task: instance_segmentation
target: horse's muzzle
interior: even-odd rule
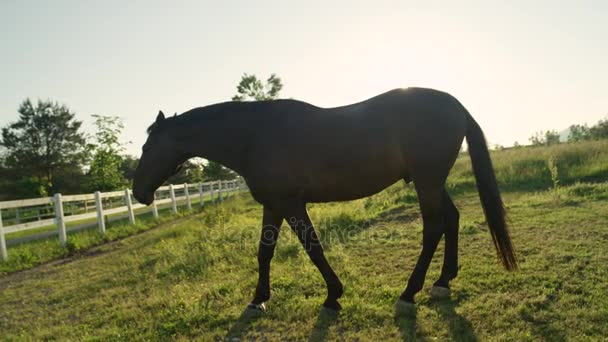
[[[133,194],[134,198],[140,203],[147,205],[150,205],[154,200],[154,198],[153,193],[149,193],[135,192],[134,190]]]

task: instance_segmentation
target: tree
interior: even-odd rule
[[[274,74],[273,74],[266,80],[266,84],[263,84],[261,80],[255,75],[248,75],[246,72],[242,77],[240,82],[237,87],[237,95],[233,95],[232,101],[249,101],[256,100],[254,101],[273,100],[278,98],[279,92],[282,90],[283,86],[281,79]]]
[[[599,121],[594,125],[590,127],[587,126],[587,124],[581,125],[574,124],[569,127],[569,131],[568,142],[574,142],[587,140],[591,140],[604,139],[608,138],[608,119],[604,119]]]
[[[18,108],[19,118],[17,122],[11,123],[2,129],[2,139],[0,143],[6,150],[4,161],[6,167],[11,169],[17,174],[26,178],[33,178],[41,186],[33,188],[42,188],[45,195],[58,191],[53,185],[53,178],[59,171],[73,168],[80,171],[88,158],[89,152],[84,133],[80,130],[82,122],[75,119],[75,115],[65,106],[49,100],[45,101],[38,100],[37,104],[34,106],[30,99],[26,99]]]
[[[236,174],[231,170],[222,166],[221,164],[215,162],[209,161],[203,168],[202,176],[206,180],[229,180],[235,178]]]
[[[580,141],[587,140],[590,138],[590,132],[589,128],[586,124],[584,125],[578,125],[576,124],[569,127],[568,142],[576,142]]]
[[[119,168],[121,172],[123,177],[127,182],[131,183],[135,175],[135,171],[139,162],[139,158],[130,155],[126,155],[122,157],[122,161],[120,166]]]
[[[558,132],[554,130],[550,130],[545,132],[541,131],[535,133],[529,140],[533,146],[547,145],[546,146],[560,143],[560,137]]]
[[[171,184],[194,183],[202,182],[204,179],[203,173],[203,169],[200,163],[189,160],[182,164],[180,169],[175,175],[171,176],[167,182]]]
[[[535,134],[529,138],[531,145],[536,146],[544,145],[545,144],[544,135],[542,131],[538,131],[540,132],[533,133]]]
[[[592,139],[604,139],[608,138],[608,119],[603,119],[605,120],[600,120],[597,124],[593,126],[589,129],[589,133]]]
[[[89,189],[92,191],[109,191],[116,190],[127,185],[125,178],[121,169],[121,165],[123,160],[121,154],[124,150],[123,144],[120,143],[119,137],[124,127],[119,117],[97,115],[93,115],[97,131],[95,135],[96,139],[96,143],[93,150],[94,154],[90,169],[88,176]]]
[[[547,146],[557,144],[561,143],[560,142],[560,136],[558,132],[554,130],[550,130],[545,132],[545,142]]]

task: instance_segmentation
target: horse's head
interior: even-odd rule
[[[135,174],[133,182],[133,195],[139,202],[148,205],[152,203],[154,199],[154,192],[172,175],[178,172],[182,163],[187,159],[179,150],[172,134],[174,130],[169,119],[166,120],[164,115],[161,110],[156,119],[155,123],[148,128],[148,137],[146,142],[142,148],[142,153]]]

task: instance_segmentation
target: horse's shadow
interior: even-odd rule
[[[227,333],[224,340],[228,341],[237,340],[241,340],[247,332],[252,324],[260,318],[264,314],[256,309],[246,308],[241,314],[240,317],[236,320]]]
[[[315,341],[326,341],[330,326],[338,322],[339,316],[339,312],[332,310],[321,308],[319,314],[309,337],[308,341],[312,342]]]
[[[415,341],[421,339],[417,337],[417,307],[408,305],[404,303],[398,301],[395,305],[394,310],[395,310],[394,315],[395,323],[400,331],[401,335],[403,341]]]
[[[430,300],[427,305],[438,312],[443,320],[448,324],[451,340],[460,341],[478,341],[471,324],[467,319],[455,311],[458,302],[450,299],[444,299],[440,300]],[[422,336],[418,336],[417,325],[417,306],[406,307],[396,307],[395,312],[395,323],[399,329],[403,341],[410,341],[427,340]]]
[[[462,341],[478,341],[478,339],[469,320],[455,311],[458,301],[454,301],[450,299],[442,299],[440,300],[432,300],[429,302],[429,306],[438,312],[444,321],[447,322],[452,341],[453,340]]]
[[[264,313],[248,308],[246,308],[227,333],[224,338],[225,341],[242,340],[248,331],[252,324],[265,314]],[[326,341],[329,330],[329,328],[337,322],[340,314],[336,311],[321,308],[308,340],[311,341]]]
[[[467,319],[455,311],[457,303],[448,298],[441,300],[430,300],[427,305],[438,312],[443,320],[448,324],[451,340],[464,341],[479,341],[474,332],[472,325]],[[395,308],[395,322],[401,334],[403,341],[412,341],[425,340],[424,336],[418,336],[417,327],[417,306],[403,308]],[[322,308],[319,312],[317,319],[311,331],[308,341],[326,341],[331,326],[339,322],[339,313],[335,311]],[[225,340],[241,340],[253,323],[259,319],[264,313],[248,308],[246,308],[225,336]]]

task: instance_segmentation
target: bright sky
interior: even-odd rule
[[[608,115],[608,1],[475,1],[278,1],[57,1],[3,0],[0,4],[0,126],[17,120],[17,107],[26,97],[56,100],[69,106],[85,124],[87,131],[93,133],[91,114],[117,115],[123,118],[126,128],[124,139],[134,141],[127,150],[137,156],[146,136],[144,132],[160,108],[167,113],[182,112],[198,106],[229,100],[243,72],[255,73],[264,78],[274,71],[283,79],[285,86],[282,96],[303,100],[319,106],[337,106],[360,101],[396,87],[421,86],[437,88],[453,94],[465,105],[481,125],[492,144],[512,145],[515,140],[525,144],[535,131],[551,129],[563,130],[573,123],[594,123]]]

